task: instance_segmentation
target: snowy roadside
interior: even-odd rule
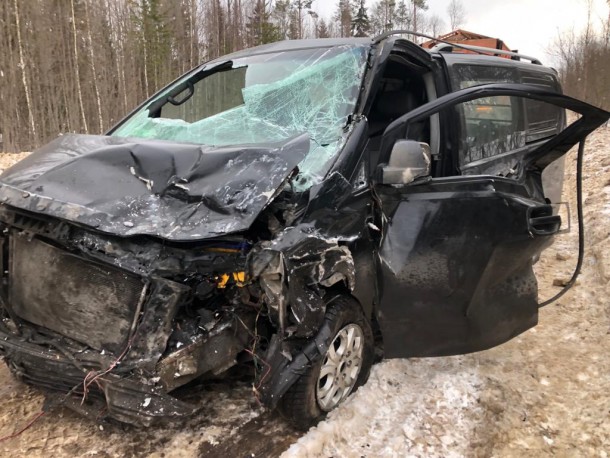
[[[446,457],[465,455],[472,440],[472,432],[482,419],[483,411],[478,401],[482,381],[476,364],[469,357],[457,356],[448,358],[397,360],[389,360],[374,366],[368,383],[355,393],[345,405],[331,413],[328,419],[312,429],[286,452],[282,457],[325,456],[425,456],[438,455]]]

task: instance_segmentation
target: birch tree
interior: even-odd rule
[[[79,59],[78,48],[77,32],[76,23],[76,18],[74,4],[74,0],[70,0],[73,37],[74,66],[75,78],[77,89],[77,93],[81,115],[82,125],[85,133],[88,133],[88,129],[83,102],[83,98],[80,79]]]
[[[447,8],[447,12],[449,17],[450,26],[452,31],[460,28],[465,20],[465,16],[466,12],[463,4],[461,0],[450,0]]]
[[[34,143],[37,141],[37,132],[32,109],[32,105],[30,89],[26,72],[26,68],[21,33],[21,22],[19,12],[18,0],[14,0],[14,7],[16,26],[17,41],[19,56],[19,67],[21,71],[22,78],[22,82],[25,94],[31,133],[33,137]]]

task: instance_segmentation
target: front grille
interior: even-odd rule
[[[111,266],[89,261],[35,238],[30,239],[12,233],[10,247],[9,301],[14,313],[22,319],[54,331],[99,350],[106,350],[117,353],[124,347],[144,286],[140,278]]]

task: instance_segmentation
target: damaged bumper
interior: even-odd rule
[[[229,301],[227,279],[217,274],[218,284],[213,284],[214,270],[227,271],[239,268],[246,259],[239,249],[227,248],[229,244],[172,249],[148,240],[140,243],[96,235],[52,219],[40,219],[3,208],[0,217],[4,229],[0,244],[3,277],[0,292],[0,353],[15,376],[25,382],[48,390],[50,403],[58,402],[94,418],[112,418],[123,422],[147,426],[159,420],[191,415],[197,408],[181,401],[171,392],[201,376],[220,374],[235,364],[239,353],[246,347],[256,310]]]
[[[43,388],[47,393],[50,404],[62,404],[93,419],[112,418],[123,422],[143,426],[149,426],[158,422],[191,415],[200,407],[182,401],[171,392],[177,388],[205,374],[218,374],[235,364],[237,354],[244,348],[245,342],[241,329],[234,328],[232,318],[221,319],[212,330],[201,335],[179,349],[171,348],[153,365],[150,359],[138,359],[129,351],[118,356],[96,351],[73,342],[67,342],[63,336],[50,336],[47,330],[44,336],[23,325],[21,336],[10,330],[13,326],[9,318],[5,318],[0,326],[0,352],[14,376],[25,383]]]
[[[84,398],[85,380],[86,374],[61,352],[50,349],[43,349],[37,345],[25,342],[5,331],[0,330],[0,352],[7,361],[11,371],[15,377],[26,383],[38,386],[54,392],[66,393],[65,398],[59,394],[57,399],[64,405],[89,417],[99,419],[108,417],[127,423],[148,426],[159,420],[193,414],[196,410],[193,406],[180,401],[152,384],[148,385],[144,382],[125,378],[112,374],[107,374],[99,378],[89,387]],[[84,358],[78,364],[95,372],[99,365],[99,361]]]

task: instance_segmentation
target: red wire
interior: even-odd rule
[[[45,411],[41,411],[19,431],[6,436],[0,438],[0,442],[4,442],[4,441],[18,437],[20,435],[28,429],[41,417],[45,414]]]
[[[114,369],[125,356],[130,348],[132,344],[135,334],[128,341],[126,346],[120,355],[116,359],[108,368],[103,371],[92,370],[87,373],[83,381],[83,396],[81,401],[81,405],[83,404],[87,396],[90,384],[94,382],[99,386],[97,379],[107,374]]]

